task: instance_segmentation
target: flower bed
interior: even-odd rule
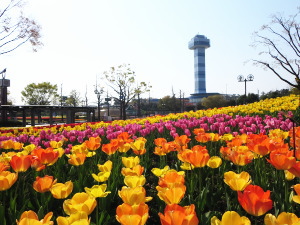
[[[284,224],[300,222],[299,204],[300,200],[300,170],[298,145],[300,140],[300,130],[297,126],[299,115],[299,96],[292,96],[267,100],[243,106],[204,110],[133,120],[66,125],[43,127],[36,127],[2,130],[0,137],[1,154],[0,159],[0,224],[29,224],[35,222],[39,224],[126,224],[253,224],[283,224],[278,221],[289,221]]]

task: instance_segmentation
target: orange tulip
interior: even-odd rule
[[[9,149],[13,149],[14,145],[14,141],[10,139],[8,140],[2,141],[1,144],[1,148],[3,149],[7,149],[5,150]]]
[[[175,142],[177,151],[181,151],[182,150],[187,149],[188,145],[188,143],[189,143],[191,139],[187,137],[189,136],[186,135],[183,135],[175,137],[174,144]]]
[[[36,190],[38,192],[43,193],[49,191],[50,191],[51,187],[55,184],[57,180],[53,180],[53,176],[44,175],[46,176],[42,177],[37,176],[35,182],[34,180],[33,186],[34,190]]]
[[[293,166],[289,169],[288,170],[288,171],[297,177],[299,177],[300,179],[300,161],[296,161],[294,165],[293,163]]]
[[[166,172],[164,176],[160,177],[159,180],[158,185],[161,187],[172,187],[176,185],[177,184],[184,184],[185,182],[184,173],[175,171],[176,170],[170,170]]]
[[[165,207],[164,214],[160,213],[158,214],[162,225],[197,225],[200,224],[195,211],[195,207],[192,203],[192,205],[183,207],[176,204],[169,204]]]
[[[97,202],[95,198],[84,192],[80,192],[78,193],[77,193],[70,199],[65,200],[63,204],[63,208],[66,214],[69,215],[70,215],[77,212],[83,211],[88,215],[90,215],[93,211],[95,208],[97,204]]]
[[[133,139],[131,139],[129,134],[127,133],[129,132],[124,132],[120,133],[117,137],[118,145],[118,151],[121,152],[127,152],[131,147],[130,143],[133,142]]]
[[[167,204],[177,204],[181,201],[185,194],[186,190],[186,186],[182,184],[177,184],[173,186],[169,188],[170,187],[163,187],[157,186],[156,188],[158,192],[157,194],[159,198],[165,202]]]
[[[52,225],[55,223],[52,221],[50,221],[53,215],[53,213],[51,212],[47,213],[43,219],[41,220],[39,220],[38,216],[34,211],[31,210],[23,212],[18,222],[18,220],[16,221],[18,225],[30,225],[28,224],[37,225]]]
[[[267,161],[273,165],[277,170],[289,170],[296,162],[296,158],[292,155],[294,154],[293,151],[279,149],[279,150],[272,151],[270,154],[270,159],[267,159]]]
[[[165,155],[171,151],[172,151],[173,147],[172,149],[172,144],[168,142],[167,141],[165,138],[158,138],[154,140],[154,142],[156,146],[153,153],[157,155]],[[173,144],[174,146],[174,143]]]
[[[140,165],[137,165],[131,168],[122,168],[121,172],[123,176],[138,176],[142,175],[144,171],[144,167]]]
[[[49,148],[44,149],[40,148],[38,148],[32,151],[31,154],[39,158],[41,163],[45,165],[52,165],[58,160],[59,154],[56,150],[55,152],[54,149],[49,147]]]
[[[123,186],[121,190],[118,191],[118,193],[123,202],[128,204],[131,205],[143,203],[150,201],[153,198],[151,197],[146,197],[146,191],[144,187],[140,186],[139,186],[132,188],[125,186]]]
[[[201,143],[205,143],[212,140],[212,138],[210,134],[208,133],[198,133],[195,137],[196,140]]]
[[[84,142],[88,149],[91,150],[96,150],[100,148],[101,144],[101,139],[98,135],[97,137],[90,137],[89,140],[87,140]]]
[[[77,154],[72,154],[68,156],[69,158],[68,163],[75,166],[83,165],[84,161],[85,163],[86,158],[86,154],[82,153],[75,153]]]
[[[70,181],[65,182],[67,183],[57,183],[53,184],[51,188],[50,187],[50,191],[53,197],[57,199],[63,199],[68,197],[73,190],[73,183]]]
[[[35,171],[40,171],[46,168],[46,167],[45,165],[41,163],[41,161],[38,157],[34,156],[32,157],[31,168],[37,170]]]
[[[273,201],[270,198],[270,192],[269,190],[265,192],[264,191],[260,186],[250,184],[245,188],[243,192],[239,191],[238,192],[238,200],[240,204],[243,208],[248,213],[255,216],[260,216],[264,214],[271,209],[273,205]]]
[[[228,156],[227,154],[228,159],[234,163],[236,165],[243,166],[248,164],[251,163],[254,157],[254,153],[247,149],[249,148],[245,146],[235,146],[237,147],[233,147],[232,150]]]
[[[0,172],[8,170],[10,167],[8,163],[4,162],[0,162]]]
[[[117,145],[114,145],[114,143],[110,143],[106,144],[103,144],[101,150],[107,154],[107,155],[111,155],[115,153],[117,151],[118,147]]]
[[[32,156],[30,155],[28,155],[20,156],[15,155],[11,158],[10,163],[10,164],[12,168],[15,172],[23,172],[27,171],[27,170],[31,165],[31,160]]]
[[[18,173],[12,173],[8,171],[1,171],[0,174],[0,191],[3,191],[9,189],[16,181],[18,177]]]
[[[191,164],[195,167],[204,167],[207,163],[210,157],[208,153],[208,151],[205,146],[195,145],[191,150],[187,149],[184,150],[178,153],[178,155],[177,155],[180,161],[187,162]]]
[[[116,217],[117,221],[123,225],[144,225],[146,222],[149,216],[148,211],[149,213],[148,205],[144,203],[143,203],[136,205],[131,205],[124,203],[123,204],[118,206],[116,210]]]

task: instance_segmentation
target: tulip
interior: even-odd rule
[[[224,173],[224,182],[228,185],[229,185],[232,190],[237,191],[242,191],[251,183],[251,179],[249,173],[248,173],[244,171],[239,174],[234,173],[236,172],[230,171]]]
[[[296,161],[290,169],[287,170],[295,176],[300,178],[300,161]]]
[[[84,192],[81,192],[77,193],[70,199],[65,200],[63,204],[63,208],[66,214],[69,215],[73,214],[74,213],[83,211],[84,212],[88,215],[90,215],[96,207],[97,203],[95,198]]]
[[[176,204],[180,203],[180,202],[184,196],[186,191],[186,186],[182,184],[177,184],[173,186],[169,188],[170,187],[163,187],[157,186],[156,188],[158,192],[157,194],[159,198],[165,202],[167,204]]]
[[[277,170],[288,170],[292,167],[293,167],[296,162],[296,158],[293,155],[293,151],[283,150],[279,149],[281,150],[276,150],[271,152],[270,155],[270,159],[267,159],[267,161],[273,165]]]
[[[222,159],[220,157],[216,156],[211,156],[213,157],[210,157],[207,163],[207,166],[211,168],[216,168],[220,167],[220,166],[222,163]]]
[[[47,213],[43,219],[41,220],[38,219],[38,216],[34,211],[30,210],[28,211],[26,211],[21,214],[19,221],[17,219],[17,225],[30,225],[28,224],[37,225],[52,225],[54,224],[53,221],[50,221],[53,215],[53,213],[51,212]]]
[[[283,212],[279,214],[277,218],[274,215],[270,214],[266,214],[265,218],[264,219],[264,224],[267,225],[300,225],[300,218],[299,218],[293,213]]]
[[[148,211],[149,213],[148,205],[144,203],[141,203],[137,205],[130,205],[126,203],[122,203],[124,204],[118,206],[116,210],[116,217],[117,221],[123,225],[144,225],[146,222],[149,216]]]
[[[4,162],[0,162],[0,172],[8,170],[10,168],[9,163]]]
[[[33,186],[34,190],[36,190],[38,192],[43,193],[49,191],[50,191],[51,187],[55,184],[57,180],[53,180],[53,176],[44,175],[46,176],[42,177],[37,176],[35,182],[34,180]]]
[[[250,214],[256,216],[260,216],[264,214],[271,209],[273,205],[273,201],[270,198],[270,192],[269,190],[265,192],[263,190],[260,186],[250,184],[245,188],[243,192],[239,191],[238,192],[238,200],[240,204],[243,208],[246,211]]]
[[[59,154],[58,152],[53,150],[53,148],[41,149],[43,148],[37,148],[31,152],[32,155],[37,156],[42,164],[50,166],[51,165],[52,165],[58,160]]]
[[[137,165],[131,168],[122,168],[121,172],[123,176],[138,176],[142,175],[144,171],[144,167],[141,166],[141,165]]]
[[[92,176],[96,181],[101,182],[105,182],[110,176],[111,172],[100,172],[96,175],[97,174],[92,174]]]
[[[102,164],[97,164],[99,171],[104,172],[110,172],[112,169],[112,163],[113,165],[112,161],[109,160],[107,161],[103,164],[101,165]]]
[[[79,212],[74,213],[69,216],[70,217],[65,217],[59,216],[56,220],[58,225],[89,225],[90,223],[90,221],[87,214],[83,211],[79,211]]]
[[[166,174],[169,169],[170,171],[170,167],[169,166],[165,166],[163,169],[155,168],[154,167],[151,171],[155,176],[160,177]]]
[[[121,190],[118,191],[119,196],[123,201],[125,203],[132,205],[136,204],[136,205],[150,201],[153,198],[151,197],[146,197],[146,191],[143,186],[139,186],[132,188],[125,186],[123,186]]]
[[[146,150],[145,145],[147,141],[145,138],[141,137],[139,138],[137,138],[132,144],[131,142],[131,147],[133,151],[136,155],[142,155],[146,153]]]
[[[101,150],[107,154],[107,155],[111,155],[115,153],[117,151],[118,147],[119,146],[112,144],[114,143],[110,143],[106,144],[103,144]]]
[[[101,145],[101,139],[98,135],[97,137],[90,137],[89,140],[87,140],[84,142],[85,144],[89,150],[94,150],[92,151],[99,149]]]
[[[31,160],[32,156],[30,155],[28,155],[20,156],[15,155],[11,158],[10,163],[10,164],[12,168],[15,172],[23,172],[27,171],[27,170],[31,165]]]
[[[127,168],[132,168],[140,163],[140,160],[138,156],[134,157],[122,157],[122,161],[123,165]]]
[[[238,151],[234,150],[228,155],[228,159],[234,163],[235,165],[244,166],[252,162],[253,158],[254,158],[254,154],[250,151],[248,150],[244,151],[236,150]],[[241,147],[245,147],[247,146],[242,146],[237,148],[241,149]]]
[[[211,225],[251,225],[251,223],[249,219],[247,217],[243,216],[241,217],[237,212],[233,211],[228,211],[223,214],[221,222],[216,216],[215,216],[211,218]]]
[[[68,197],[73,190],[73,183],[70,181],[65,182],[67,183],[59,183],[53,184],[51,188],[50,187],[50,191],[53,197],[57,199],[63,199]]]
[[[178,146],[177,149],[179,151],[186,149],[188,146],[187,144],[189,143],[191,139],[187,137],[189,136],[185,135],[182,135],[180,136],[176,136],[174,141],[177,146]]]
[[[165,207],[164,214],[160,213],[158,213],[162,225],[197,225],[200,224],[195,211],[195,207],[193,204],[189,206],[185,206],[183,207],[176,204],[169,204]]]
[[[165,174],[165,175],[160,177],[159,180],[158,185],[161,187],[172,187],[178,184],[184,184],[185,182],[185,177],[184,179],[185,173],[182,171],[178,172],[175,170],[168,170]]]
[[[178,153],[178,155],[177,155],[180,161],[187,162],[191,164],[195,167],[204,167],[207,163],[210,157],[208,153],[208,151],[205,146],[195,145],[191,150],[187,149],[184,150]]]
[[[35,156],[33,156],[32,159],[31,164],[31,168],[37,170],[35,171],[40,171],[46,168],[46,165],[42,164],[41,160]]]
[[[74,153],[76,154],[67,155],[69,158],[68,163],[75,166],[83,165],[86,159],[86,154],[82,153]]]
[[[127,185],[129,187],[133,188],[139,186],[143,186],[146,182],[146,178],[142,175],[138,176],[125,176],[124,181],[125,185]]]
[[[101,184],[103,185],[95,185],[91,187],[93,188],[88,188],[86,187],[84,188],[87,194],[88,194],[95,198],[100,197],[105,197],[110,193],[112,192],[106,192],[107,185],[105,184]]]
[[[11,188],[11,187],[16,181],[18,177],[18,173],[12,173],[8,171],[0,171],[0,191],[4,191],[10,188]]]
[[[300,204],[300,184],[297,184],[293,186],[294,191],[295,189],[296,195],[293,195],[292,200],[297,203]]]

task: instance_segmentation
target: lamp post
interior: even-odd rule
[[[98,106],[97,105],[98,113],[98,121],[100,121],[100,107],[101,99],[101,95],[103,92],[103,91],[100,87],[100,90],[98,90],[97,84],[96,86],[94,92],[97,96],[97,100]]]
[[[246,90],[246,83],[250,81],[253,81],[254,80],[254,76],[251,74],[250,74],[246,77],[248,78],[244,78],[244,76],[243,75],[239,75],[237,78],[239,83],[240,82],[245,82],[245,98],[247,93]]]

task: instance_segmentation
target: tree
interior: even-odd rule
[[[201,102],[203,106],[205,106],[207,108],[218,108],[223,107],[227,105],[227,102],[224,96],[222,95],[213,95],[203,98]]]
[[[65,102],[66,106],[75,106],[73,107],[79,106],[80,102],[81,104],[80,93],[78,91],[74,90],[72,90],[67,98]]]
[[[6,4],[2,3],[0,6],[0,26],[1,24],[0,33],[0,55],[11,52],[29,41],[34,51],[37,51],[37,48],[43,44],[40,41],[41,35],[40,37],[40,32],[41,28],[34,20],[24,16],[23,12],[23,8],[25,4],[25,0],[8,0]]]
[[[57,92],[58,90],[56,83],[55,85],[50,84],[50,82],[44,82],[38,84],[32,83],[26,86],[24,90],[21,93],[22,97],[22,101],[30,105],[50,105],[51,101],[55,101],[59,96]]]
[[[180,111],[180,100],[175,98],[174,94],[172,97],[168,95],[169,96],[166,96],[160,99],[158,103],[158,109],[165,111],[171,111],[175,112],[176,111]]]
[[[271,16],[273,19],[271,24],[262,26],[260,32],[256,32],[255,35],[256,40],[254,42],[254,46],[263,46],[266,50],[260,53],[260,55],[267,55],[267,59],[260,59],[254,60],[255,64],[260,65],[267,69],[271,70],[277,77],[291,86],[300,89],[300,77],[299,79],[300,71],[300,26],[299,22],[300,8],[298,8],[298,13],[292,16],[285,18],[279,14]],[[287,78],[288,75],[291,75],[295,80],[294,82]]]
[[[105,71],[104,74],[106,81],[110,84],[108,84],[113,90],[116,96],[113,96],[115,103],[119,105],[120,109],[120,118],[124,120],[126,119],[126,109],[131,101],[136,97],[140,98],[138,97],[143,93],[144,93],[152,87],[144,82],[136,82],[135,76],[135,72],[131,70],[130,65],[128,64],[124,64],[117,67],[111,67],[109,71]]]

